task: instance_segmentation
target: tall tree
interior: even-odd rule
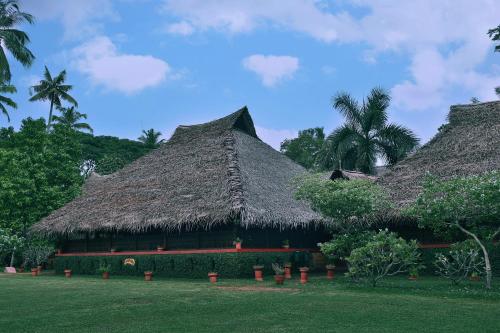
[[[360,105],[349,93],[339,93],[333,99],[333,106],[346,118],[346,123],[332,132],[327,139],[328,153],[337,168],[351,168],[367,173],[373,173],[377,157],[384,158],[389,165],[397,163],[418,146],[419,140],[412,131],[400,125],[388,123],[388,116],[387,111],[390,101],[390,97],[386,91],[380,88],[373,88],[366,99]]]
[[[77,101],[67,93],[73,88],[72,85],[64,84],[66,79],[66,71],[64,70],[55,77],[53,79],[47,67],[45,65],[44,78],[38,84],[31,87],[31,95],[30,101],[50,101],[50,107],[49,116],[47,122],[47,131],[50,130],[52,119],[53,107],[57,106],[61,107],[61,100],[64,100],[78,107]]]
[[[53,121],[76,131],[87,131],[93,134],[93,130],[89,124],[82,122],[78,122],[82,119],[87,119],[87,115],[82,113],[78,112],[74,106],[69,107],[67,108],[58,106],[57,109],[61,114],[61,116],[53,115]]]
[[[318,127],[316,128],[312,128],[299,131],[298,138],[284,140],[281,144],[280,151],[293,160],[307,169],[315,168],[317,155],[323,145],[325,138],[324,129]]]
[[[16,109],[17,108],[17,104],[11,99],[2,95],[0,95],[0,110],[7,118],[10,123],[10,117],[8,112],[6,106]],[[17,91],[15,87],[13,85],[0,83],[0,93],[14,93]]]
[[[25,46],[31,41],[25,32],[13,28],[17,25],[26,22],[30,24],[34,23],[34,19],[33,16],[20,10],[17,0],[0,0],[0,82],[10,82],[11,78],[11,72],[6,53],[6,50],[18,61],[25,67],[29,67],[33,62],[35,58],[31,51]]]
[[[161,132],[157,132],[152,127],[151,129],[142,131],[143,135],[142,135],[137,139],[140,141],[147,147],[150,148],[155,148],[164,140],[159,140],[159,138],[162,134]]]
[[[489,30],[488,33],[489,37],[493,40],[491,41],[500,41],[500,25],[496,26],[498,27]],[[500,52],[500,44],[499,44],[495,46],[495,52]]]

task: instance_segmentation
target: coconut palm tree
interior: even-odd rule
[[[339,93],[333,99],[333,106],[346,118],[346,123],[332,132],[328,138],[326,146],[332,160],[336,162],[334,167],[355,169],[367,173],[373,173],[377,157],[381,157],[390,165],[395,164],[418,146],[419,140],[412,131],[400,125],[388,123],[388,116],[387,111],[390,101],[390,97],[386,91],[380,88],[374,88],[361,105],[348,93]]]
[[[11,99],[2,95],[0,95],[0,110],[7,118],[10,123],[10,118],[6,106],[16,109],[17,108],[17,104]],[[16,88],[12,85],[3,83],[0,83],[0,93],[15,93],[17,92]]]
[[[53,108],[54,106],[61,107],[61,100],[64,100],[78,107],[77,101],[67,93],[72,89],[72,85],[66,85],[64,84],[66,77],[66,71],[64,70],[55,77],[53,79],[47,67],[45,65],[44,78],[38,84],[31,87],[30,95],[32,95],[29,101],[50,101],[50,107],[49,116],[47,122],[47,131],[49,131],[52,119]]]
[[[33,15],[20,11],[18,3],[18,0],[0,0],[0,81],[10,82],[11,78],[11,72],[6,53],[6,50],[18,61],[25,67],[29,67],[33,62],[35,58],[31,52],[26,46],[30,41],[28,35],[24,32],[20,30],[14,29],[14,26],[26,22],[30,24],[34,23]]]
[[[87,119],[87,115],[82,113],[78,112],[74,106],[69,107],[67,108],[58,106],[57,109],[61,114],[61,116],[53,115],[53,121],[57,123],[68,127],[76,131],[88,131],[93,134],[93,130],[89,124],[82,122],[78,122],[82,119]]]
[[[143,135],[142,135],[137,139],[140,141],[150,148],[156,148],[164,140],[159,140],[159,138],[162,134],[161,132],[157,132],[152,127],[151,129],[142,131]]]

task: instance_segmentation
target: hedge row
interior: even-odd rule
[[[170,255],[166,254],[158,255],[101,256],[66,256],[56,257],[55,264],[56,273],[63,273],[64,269],[71,269],[74,274],[97,274],[97,270],[102,264],[111,266],[110,274],[119,275],[142,275],[146,271],[153,271],[155,276],[197,278],[206,278],[208,272],[216,272],[226,278],[253,277],[253,265],[263,265],[265,274],[272,274],[271,263],[278,263],[283,264],[290,261],[294,267],[306,266],[311,262],[309,253],[303,252],[288,253],[278,252],[270,252],[268,253],[231,253]],[[124,260],[130,258],[135,260],[135,265],[124,265]]]

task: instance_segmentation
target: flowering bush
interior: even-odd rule
[[[360,247],[365,245],[371,238],[375,233],[374,231],[363,231],[365,232],[352,233],[348,233],[334,236],[335,238],[327,242],[321,243],[317,243],[320,249],[330,263],[339,260],[343,260],[350,255],[352,250]]]
[[[349,264],[349,272],[346,274],[355,280],[366,280],[376,287],[377,282],[386,276],[390,276],[409,271],[412,268],[420,266],[420,255],[417,244],[415,240],[408,242],[394,233],[383,230],[372,236],[364,246],[354,249],[346,259]]]
[[[478,275],[484,271],[484,260],[480,253],[479,249],[469,242],[464,242],[460,243],[454,244],[448,254],[441,254],[443,253],[436,254],[436,259],[434,263],[436,269],[436,273],[450,280],[453,284],[457,285],[458,284],[472,274],[476,274]]]

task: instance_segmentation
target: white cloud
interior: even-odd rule
[[[298,131],[290,129],[274,129],[257,126],[255,126],[257,134],[260,139],[268,144],[275,149],[278,150],[280,149],[280,144],[286,139],[290,139],[298,137]]]
[[[170,71],[169,65],[164,61],[149,55],[120,54],[115,46],[108,37],[103,36],[99,36],[75,48],[71,52],[72,61],[71,65],[79,71],[87,76],[94,85],[101,85],[108,89],[123,92],[127,94],[135,93],[149,87],[153,87],[163,82]]]
[[[261,79],[263,84],[268,87],[272,87],[281,81],[292,78],[294,73],[299,69],[299,61],[296,57],[286,56],[265,55],[255,54],[243,59],[242,63],[245,69],[252,71],[258,75]]]
[[[322,42],[361,43],[367,46],[360,57],[368,62],[375,63],[382,52],[395,52],[409,56],[411,60],[409,71],[411,77],[393,87],[394,99],[398,105],[407,109],[421,110],[438,107],[443,103],[450,103],[450,91],[458,90],[485,98],[494,98],[493,87],[500,85],[500,77],[497,73],[485,74],[478,69],[492,50],[492,44],[486,35],[487,30],[497,25],[500,14],[500,7],[495,0],[466,0],[444,1],[427,0],[411,1],[389,0],[354,0],[332,4],[324,1],[306,0],[288,0],[285,5],[279,0],[164,0],[164,11],[179,18],[183,22],[187,22],[193,30],[202,31],[211,29],[232,34],[245,33],[264,28],[279,28],[302,33]],[[348,14],[353,6],[366,9],[366,14],[359,16]]]
[[[185,36],[190,35],[194,32],[194,29],[192,25],[187,22],[183,21],[181,22],[174,23],[168,25],[165,30],[169,33],[172,34]]]
[[[30,13],[35,16],[37,20],[60,20],[64,28],[64,39],[79,39],[94,35],[100,32],[103,28],[102,23],[106,20],[118,20],[119,16],[114,9],[110,0],[73,0],[69,1],[53,0],[24,0],[21,4],[22,10]]]

